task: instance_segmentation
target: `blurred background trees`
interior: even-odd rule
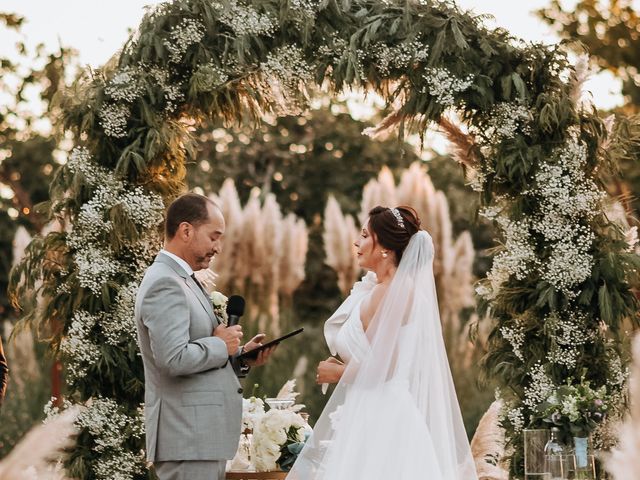
[[[19,256],[26,245],[30,236],[43,230],[46,220],[38,213],[37,204],[48,200],[48,185],[61,158],[60,143],[60,132],[55,126],[56,111],[53,100],[65,81],[65,76],[74,61],[74,51],[62,48],[49,53],[42,44],[33,51],[28,51],[20,31],[25,18],[0,11],[0,28],[12,31],[15,41],[13,49],[0,57],[0,334],[4,340],[11,371],[7,397],[1,412],[0,429],[0,457],[8,452],[16,442],[35,422],[43,417],[43,406],[51,396],[50,374],[51,362],[44,345],[36,343],[31,332],[25,332],[8,341],[13,325],[19,314],[12,307],[7,294],[8,277],[11,266],[15,264],[14,251]]]
[[[640,51],[637,47],[640,37],[640,17],[633,0],[581,0],[564,9],[560,0],[552,0],[549,6],[537,12],[541,19],[552,26],[562,38],[574,43],[573,48],[587,51],[594,65],[599,69],[608,71],[622,80],[622,91],[627,103],[620,109],[627,114],[640,113]]]

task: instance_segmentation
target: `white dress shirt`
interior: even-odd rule
[[[184,269],[189,276],[193,275],[195,273],[194,272],[187,262],[182,258],[164,249],[161,249],[160,253],[162,253],[168,256],[175,261]]]

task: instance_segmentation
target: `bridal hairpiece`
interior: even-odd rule
[[[396,219],[397,223],[400,228],[405,229],[405,225],[402,217],[398,209],[396,208],[391,208],[390,210]]]

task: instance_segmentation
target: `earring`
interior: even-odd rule
[[[382,257],[385,258],[389,257],[388,256],[387,252],[385,251],[382,252]]]

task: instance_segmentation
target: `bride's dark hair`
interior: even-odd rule
[[[390,208],[377,206],[369,211],[369,229],[374,235],[374,240],[387,249],[395,252],[398,265],[406,248],[412,236],[420,230],[421,223],[416,211],[412,207],[406,206],[399,206],[395,208],[398,212],[402,220],[398,219]]]

